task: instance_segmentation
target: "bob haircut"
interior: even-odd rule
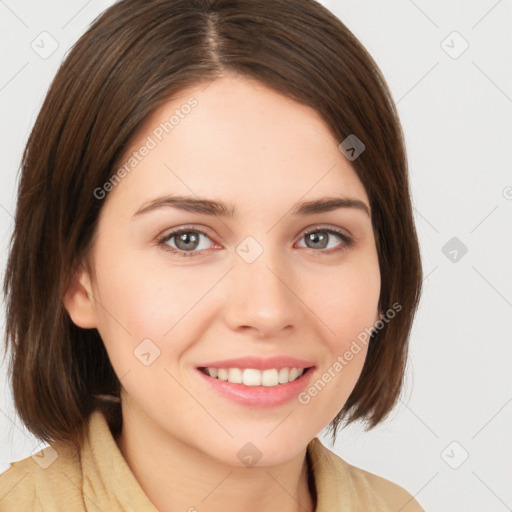
[[[51,85],[23,153],[14,228],[4,283],[7,301],[6,345],[12,352],[8,371],[16,409],[28,429],[43,442],[69,441],[81,448],[88,418],[94,409],[102,409],[115,436],[122,428],[120,385],[97,329],[81,329],[71,322],[62,300],[79,265],[87,262],[103,202],[95,191],[111,179],[134,134],[149,115],[183,89],[232,74],[255,79],[278,92],[317,111],[340,143],[353,133],[365,144],[365,151],[351,163],[369,197],[381,276],[380,313],[399,303],[401,312],[372,333],[363,370],[346,404],[330,424],[334,440],[340,422],[365,421],[367,429],[374,427],[388,414],[398,400],[404,376],[410,330],[419,299],[422,280],[421,262],[410,197],[407,162],[402,130],[388,86],[371,56],[337,17],[313,0],[120,0],[99,16],[67,55]]]

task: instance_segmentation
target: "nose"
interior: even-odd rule
[[[286,264],[283,257],[272,254],[267,249],[251,264],[236,255],[234,267],[227,277],[227,304],[224,310],[225,320],[232,331],[253,331],[252,335],[257,338],[266,339],[276,338],[282,331],[296,329],[300,319],[304,317],[303,302],[298,298],[294,289],[298,287],[298,282],[293,270],[290,266]]]

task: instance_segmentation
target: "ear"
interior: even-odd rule
[[[73,278],[63,298],[64,305],[74,324],[82,328],[93,328],[97,327],[96,304],[92,294],[91,278],[82,264],[79,268]]]

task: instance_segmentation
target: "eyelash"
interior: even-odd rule
[[[181,257],[196,257],[203,251],[184,251],[173,248],[166,243],[174,237],[186,233],[197,233],[203,235],[211,240],[211,238],[204,232],[200,230],[192,228],[183,228],[171,232],[158,239],[157,240],[157,245],[166,251],[168,251]],[[322,232],[337,236],[341,239],[342,243],[340,247],[328,250],[317,250],[309,248],[311,250],[319,253],[323,256],[329,256],[344,250],[352,245],[353,241],[348,235],[340,230],[329,228],[316,227],[303,233],[301,240],[306,236],[312,233]]]

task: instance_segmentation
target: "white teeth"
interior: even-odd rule
[[[243,378],[242,377],[242,371],[238,368],[230,368],[228,371],[228,381],[232,383],[242,383]]]
[[[261,377],[262,373],[260,370],[254,369],[244,369],[243,374],[243,383],[247,386],[260,386],[261,384]]]
[[[294,381],[304,373],[304,368],[293,368],[267,369],[262,371],[257,369],[223,368],[206,368],[206,372],[210,377],[217,378],[222,381],[227,381],[231,383],[242,384],[249,386],[259,386],[272,387]]]
[[[283,368],[279,370],[279,373],[278,380],[280,384],[286,383],[290,380],[288,379],[289,375],[289,369],[287,368]]]
[[[267,369],[262,372],[261,383],[262,386],[267,386],[269,387],[278,385],[278,373],[277,369]]]

